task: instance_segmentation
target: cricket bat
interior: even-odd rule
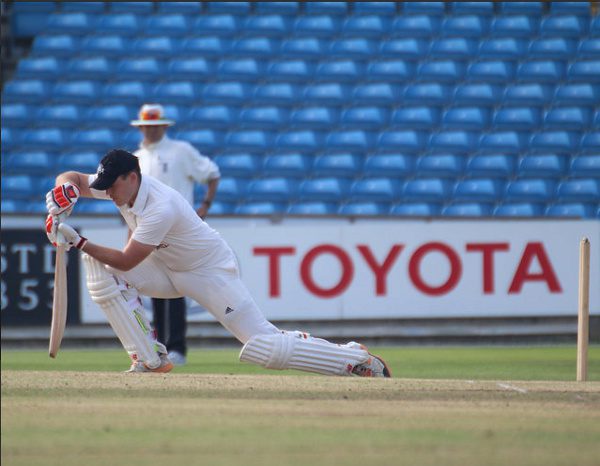
[[[57,236],[57,242],[55,268],[53,303],[49,347],[49,357],[55,358],[60,347],[66,325],[67,309],[67,287],[66,264],[66,248],[63,236],[59,233]]]

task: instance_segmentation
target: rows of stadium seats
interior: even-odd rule
[[[34,40],[30,55],[19,63],[13,80],[4,85],[2,107],[2,211],[42,211],[37,200],[48,184],[47,171],[70,168],[93,171],[102,153],[114,145],[134,149],[139,142],[139,131],[127,127],[142,102],[160,101],[177,124],[171,135],[187,140],[218,162],[224,176],[212,212],[229,214],[290,213],[369,215],[524,216],[568,216],[589,217],[600,216],[600,16],[590,14],[589,2],[90,2],[16,2],[14,26],[28,15],[39,15],[45,26]],[[114,212],[112,205],[88,203],[89,212]]]

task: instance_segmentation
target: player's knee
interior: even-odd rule
[[[284,369],[288,367],[290,360],[294,353],[294,348],[297,336],[287,332],[256,335],[249,339],[242,349],[239,357],[240,361],[253,363],[269,369]]]

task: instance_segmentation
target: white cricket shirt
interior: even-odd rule
[[[192,205],[194,200],[194,182],[205,184],[211,180],[220,177],[219,167],[210,159],[200,154],[192,145],[185,141],[175,140],[169,138],[165,135],[158,143],[147,145],[141,143],[139,149],[133,154],[138,157],[142,174],[152,176],[167,185],[175,189]]]
[[[230,248],[217,231],[208,226],[196,213],[190,204],[175,190],[148,175],[143,175],[139,190],[135,201],[131,209],[127,204],[117,207],[132,232],[132,238],[141,243],[156,246],[155,250],[152,254],[170,269],[176,271],[189,271],[209,265],[229,268],[235,266],[235,258]],[[111,199],[104,191],[91,189],[92,195],[100,199]],[[90,185],[98,175],[94,174],[89,177]]]

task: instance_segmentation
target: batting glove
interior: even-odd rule
[[[51,215],[47,215],[45,226],[47,236],[51,244],[57,247],[57,234],[58,222],[59,224],[58,218]]]
[[[72,247],[76,247],[78,249],[82,249],[88,240],[84,237],[80,235],[69,225],[61,222],[58,226],[58,230],[64,237],[67,244]]]
[[[79,188],[75,185],[69,182],[68,182],[51,189],[46,195],[46,201],[47,209],[50,215],[56,216],[64,213],[66,217],[71,213],[72,209],[79,198],[80,192]]]

